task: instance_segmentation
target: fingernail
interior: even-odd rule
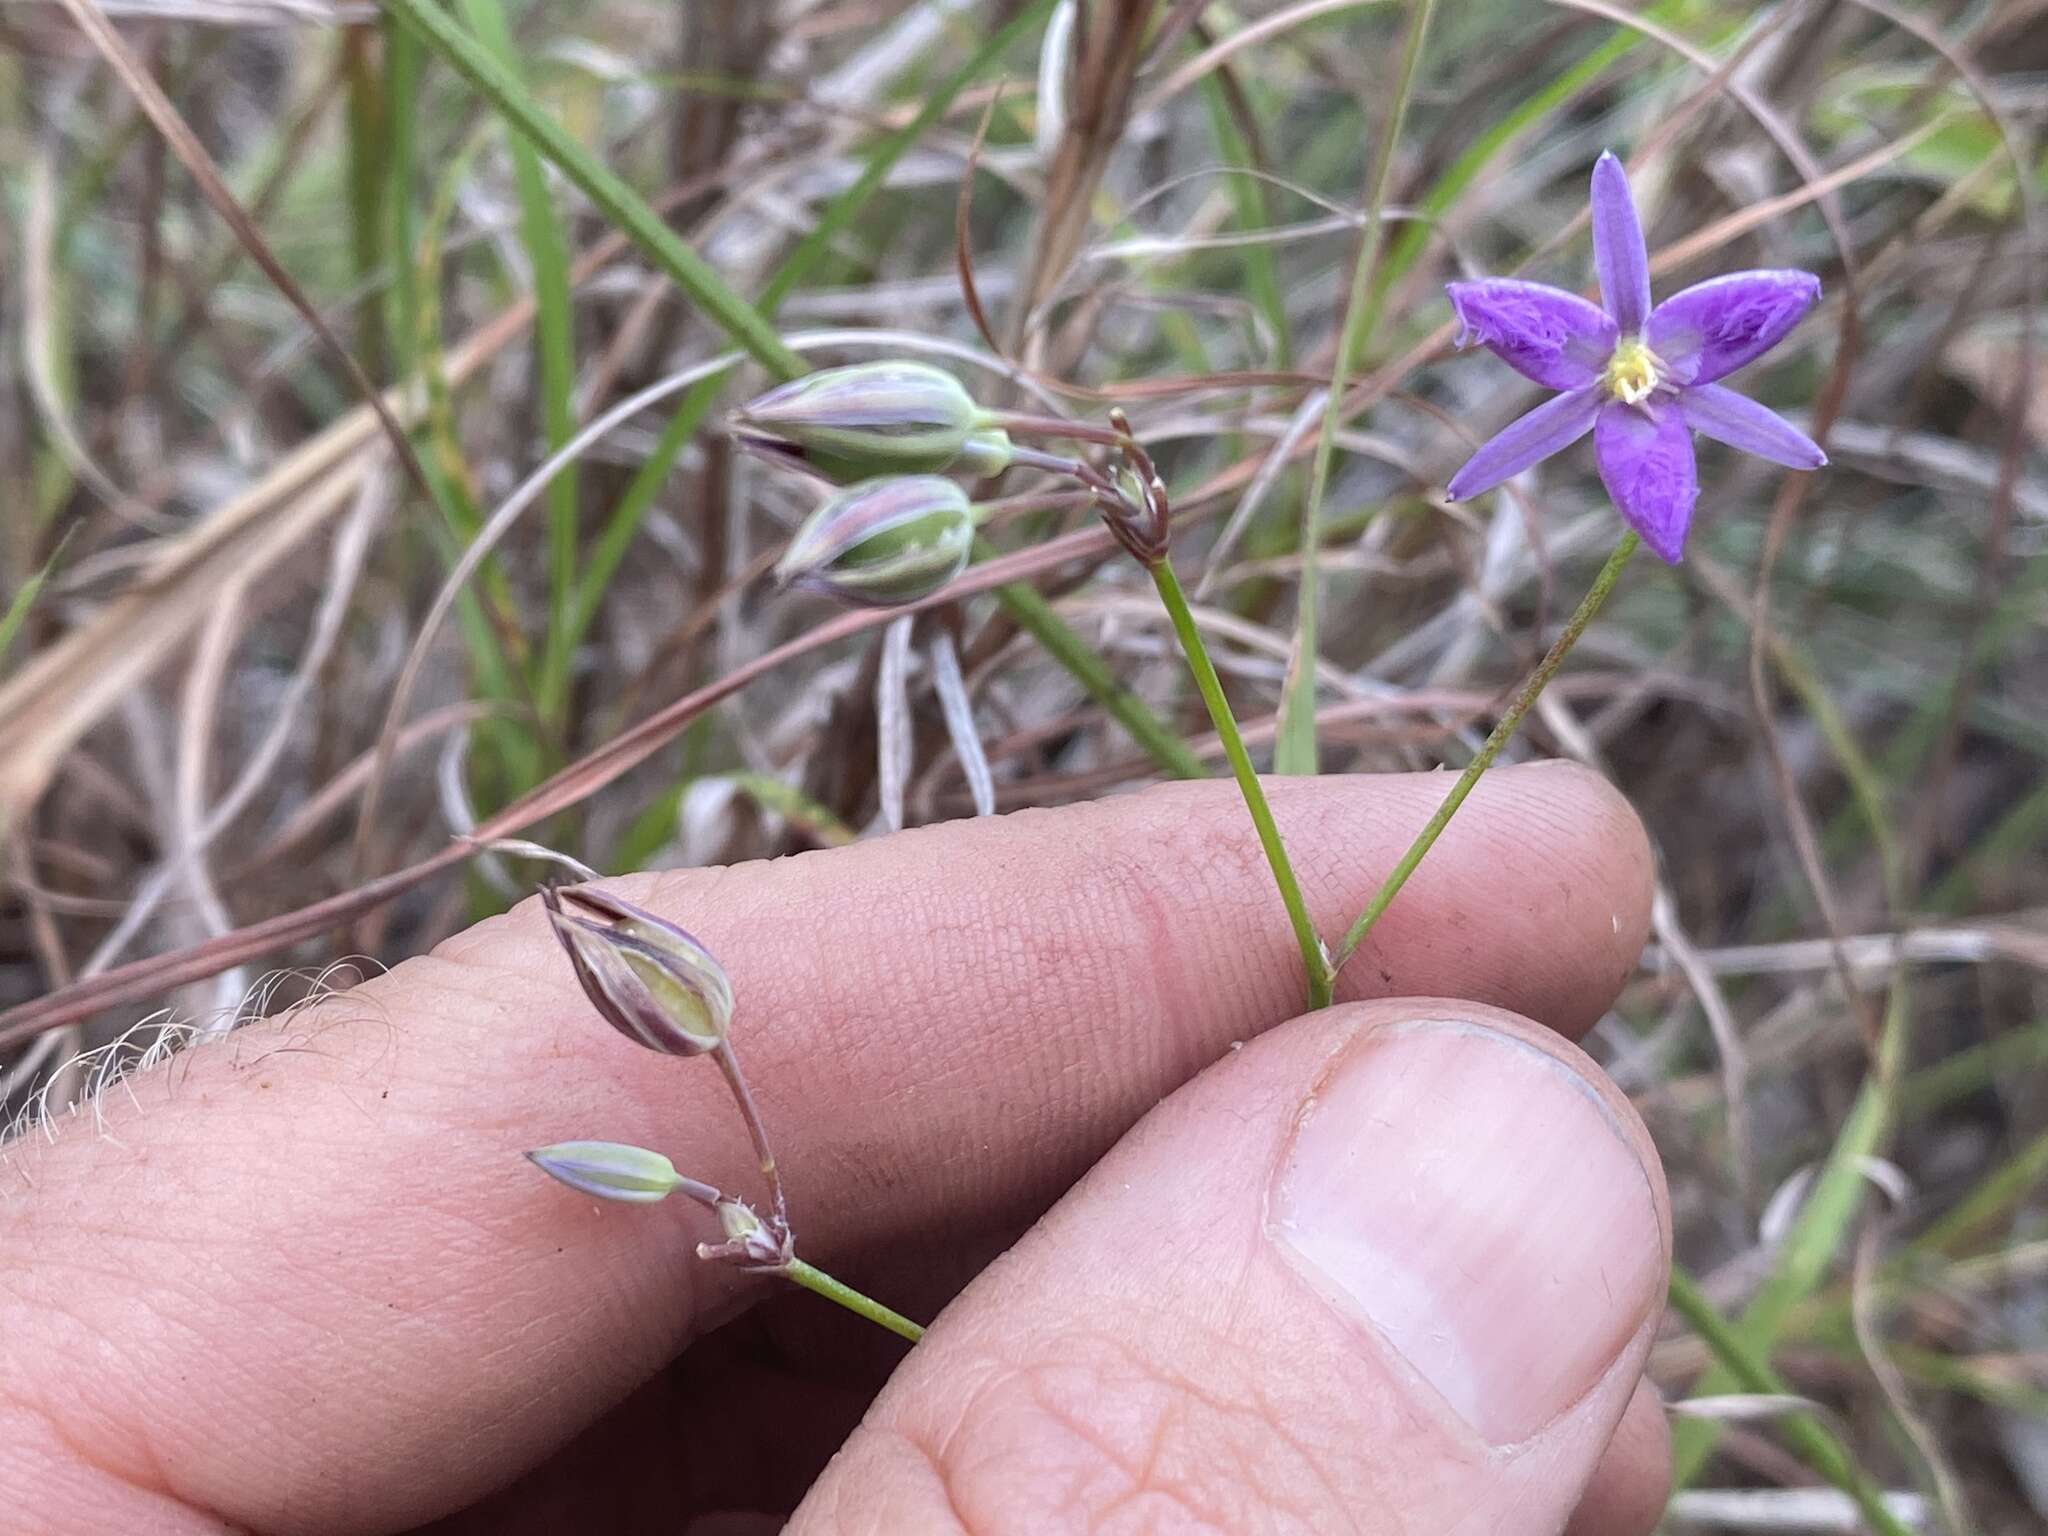
[[[1332,1064],[1309,1101],[1277,1173],[1269,1215],[1271,1234],[1331,1305],[1377,1332],[1430,1388],[1490,1444],[1523,1442],[1590,1392],[1645,1320],[1662,1283],[1661,1233],[1648,1175],[1611,1111],[1587,1082],[1549,1054],[1500,1031],[1462,1021],[1407,1023],[1366,1033]]]

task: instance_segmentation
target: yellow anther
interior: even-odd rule
[[[1625,338],[1617,344],[1603,375],[1602,385],[1612,397],[1630,405],[1637,405],[1650,398],[1662,381],[1664,369],[1660,358],[1639,338]]]

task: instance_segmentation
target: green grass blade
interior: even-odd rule
[[[1957,1247],[2001,1219],[2048,1178],[2048,1133],[2044,1131],[1951,1207],[1916,1240],[1915,1247],[1940,1251]]]
[[[1292,347],[1284,296],[1272,247],[1257,243],[1244,249],[1244,282],[1247,295],[1274,335],[1273,366],[1282,370],[1292,367]],[[1218,74],[1210,74],[1201,83],[1219,157],[1227,166],[1252,166],[1251,145],[1233,113],[1232,90]],[[1236,174],[1226,177],[1239,227],[1248,231],[1270,228],[1273,223],[1267,184],[1254,176]],[[1251,108],[1240,92],[1235,105],[1248,114]]]
[[[384,6],[465,77],[528,140],[648,255],[697,307],[770,372],[786,380],[804,371],[803,360],[788,348],[767,318],[725,284],[712,267],[682,240],[639,194],[595,157],[535,102],[520,80],[481,43],[429,0],[383,0]]]
[[[831,203],[765,286],[759,306],[770,315],[811,271],[880,187],[899,160],[939,122],[964,90],[987,75],[1015,43],[1041,23],[1057,0],[1036,0],[988,37],[960,69],[931,93],[911,121],[872,150],[860,176]]]
[[[773,274],[764,289],[758,308],[770,315],[829,251],[832,243],[882,185],[891,169],[943,116],[964,89],[986,73],[1018,37],[1050,10],[1054,0],[1040,0],[988,39],[962,69],[929,96],[914,119],[875,148],[857,180],[830,203],[815,225]],[[606,586],[627,552],[669,471],[717,396],[722,380],[711,379],[687,393],[606,523],[576,596],[569,631],[572,645],[580,642],[601,603]]]
[[[576,376],[569,248],[556,215],[540,159],[528,139],[515,133],[509,137],[523,242],[532,269],[544,431],[548,455],[560,451],[575,431],[574,393]],[[544,720],[556,721],[565,702],[571,648],[568,623],[576,584],[579,539],[577,470],[571,463],[550,481],[546,494],[549,529],[549,616],[535,698]],[[522,83],[517,45],[499,0],[461,0],[470,27],[516,83]]]
[[[1367,322],[1368,333],[1376,327],[1390,289],[1413,268],[1425,249],[1436,221],[1493,161],[1524,135],[1591,85],[1600,75],[1646,39],[1645,34],[1618,26],[1606,41],[1580,61],[1551,79],[1541,90],[1484,129],[1431,187],[1416,209],[1424,218],[1405,223],[1391,241],[1383,267],[1374,282]],[[1680,8],[1668,0],[1645,13],[1653,20]]]
[[[1136,696],[1124,686],[1079,635],[1063,622],[1043,595],[1028,584],[1018,583],[996,588],[994,594],[1008,616],[1029,634],[1073,675],[1099,704],[1167,771],[1181,778],[1208,777],[1208,770],[1191,748]],[[990,551],[981,543],[977,552],[984,559]]]
[[[939,122],[964,90],[987,74],[1014,43],[1049,12],[1056,0],[1039,0],[985,40],[963,67],[931,93],[913,119],[873,149],[858,179],[829,204],[809,233],[791,252],[765,285],[758,307],[771,317],[785,297],[808,275],[881,186],[902,156]],[[675,461],[716,398],[723,380],[711,379],[686,394],[601,531],[575,599],[568,631],[570,647],[581,642],[602,601],[605,589],[631,545]]]
[[[1713,1378],[1724,1383],[1717,1391],[1783,1396],[1795,1395],[1745,1336],[1744,1331],[1723,1318],[1683,1270],[1673,1269],[1669,1293],[1671,1305],[1699,1335],[1718,1362]],[[1779,1422],[1786,1440],[1804,1463],[1850,1497],[1873,1529],[1885,1536],[1910,1536],[1909,1529],[1891,1514],[1881,1495],[1836,1436],[1813,1415],[1795,1412]],[[1695,1419],[1679,1421],[1674,1427],[1674,1438],[1689,1430],[1710,1426]]]
[[[392,253],[393,275],[385,311],[396,377],[409,378],[412,374],[420,323],[419,289],[414,265],[418,235],[415,195],[418,151],[417,111],[424,61],[421,45],[413,33],[387,18],[382,29],[385,65],[384,105],[387,127],[384,139],[386,155],[384,205],[389,228],[387,248]]]
[[[1895,987],[1875,1061],[1793,1226],[1782,1241],[1772,1271],[1733,1327],[1744,1350],[1766,1363],[1791,1311],[1819,1286],[1844,1243],[1867,1194],[1863,1160],[1877,1153],[1891,1125],[1909,1014],[1906,987]],[[1673,1486],[1684,1487],[1699,1474],[1719,1437],[1720,1425],[1695,1420],[1678,1423],[1673,1430]],[[1708,1372],[1695,1387],[1695,1395],[1712,1396],[1743,1389],[1737,1375],[1723,1364]]]
[[[0,614],[0,663],[4,660],[15,637],[25,622],[50,574],[54,569],[68,538],[68,533],[42,568],[26,579],[12,597],[4,614]]]
[[[382,266],[387,232],[383,215],[385,140],[388,121],[382,96],[383,77],[376,65],[371,35],[366,28],[350,27],[342,34],[343,66],[347,89],[347,180],[350,204],[352,255],[356,282],[369,282]],[[368,371],[378,374],[382,339],[371,311],[364,316],[359,332]]]
[[[1395,87],[1367,191],[1365,220],[1329,387],[1328,399],[1302,512],[1301,570],[1296,629],[1281,700],[1273,771],[1284,774],[1314,774],[1318,769],[1315,682],[1319,652],[1321,505],[1326,492],[1349,372],[1370,343],[1373,308],[1369,300],[1386,228],[1382,216],[1394,158],[1421,53],[1435,8],[1435,0],[1413,0]]]

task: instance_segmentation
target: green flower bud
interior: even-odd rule
[[[937,471],[961,462],[981,473],[994,473],[1009,463],[1010,443],[1004,432],[984,426],[984,414],[956,378],[942,369],[921,363],[889,361],[823,370],[772,390],[738,410],[734,418],[740,444],[758,453],[795,461],[842,485],[877,476]]]
[[[668,1158],[650,1150],[631,1145],[597,1141],[571,1141],[540,1148],[525,1154],[533,1163],[554,1178],[573,1189],[598,1198],[630,1203],[656,1203],[686,1183]]]
[[[966,568],[974,536],[976,519],[966,494],[956,483],[933,474],[870,480],[831,495],[800,527],[776,570],[777,579],[859,605],[886,607],[917,601],[940,589]]]
[[[725,1041],[735,1006],[730,982],[715,958],[685,930],[589,885],[542,889],[542,897],[553,931],[565,950],[588,999],[603,1018],[636,1043],[667,1054],[689,1056],[717,1050]],[[593,915],[589,917],[565,909],[565,902]]]

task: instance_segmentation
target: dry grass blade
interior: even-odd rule
[[[1858,1345],[1894,1416],[1927,1470],[1946,1529],[1956,1533],[1974,1532],[1978,1527],[1970,1515],[1961,1480],[1924,1415],[1915,1407],[1910,1387],[1887,1351],[1874,1279],[1879,1262],[1879,1222],[1867,1219],[1857,1245],[1851,1288],[1853,1323]]]
[[[341,927],[461,863],[471,855],[471,842],[512,835],[584,800],[658,752],[702,713],[794,660],[894,620],[895,610],[860,610],[839,615],[754,658],[642,720],[482,822],[465,842],[452,844],[408,866],[368,880],[350,890],[246,926],[210,942],[109,970],[103,975],[59,989],[0,1014],[0,1051],[55,1027],[207,977]],[[1114,546],[1107,532],[1094,527],[978,564],[947,587],[911,607],[919,612],[1037,576],[1078,556],[1103,557]]]
[[[914,616],[906,615],[892,620],[885,628],[875,686],[878,797],[882,824],[892,831],[901,831],[904,825],[905,795],[914,759],[913,723],[909,691],[909,669]]]
[[[39,412],[42,425],[66,466],[122,520],[150,532],[163,532],[176,525],[120,488],[93,456],[74,426],[56,375],[58,297],[55,271],[59,196],[54,132],[46,132],[32,155],[28,169],[22,235],[22,307],[24,315],[23,363],[29,396]],[[77,93],[75,87],[59,90],[61,116]]]
[[[1000,81],[982,114],[962,170],[959,192],[955,204],[955,261],[961,295],[974,325],[992,353],[999,357],[1005,355],[984,306],[974,274],[971,241],[971,214],[975,177],[988,130],[1001,94],[1002,85]]]
[[[967,782],[976,816],[993,815],[995,807],[995,793],[991,770],[975,723],[972,702],[951,633],[941,627],[935,632],[926,649],[933,683],[962,775]]]
[[[268,571],[354,501],[377,430],[377,417],[364,406],[340,418],[283,460],[254,485],[208,514],[189,532],[161,541],[139,581],[80,627],[34,655],[0,685],[0,833],[20,821],[71,746],[201,623],[228,582]],[[530,306],[516,305],[449,355],[445,368],[452,381],[467,378],[519,334],[530,317]],[[409,409],[396,390],[380,410]]]
[[[215,212],[227,223],[254,262],[285,297],[347,374],[387,435],[393,452],[422,498],[431,499],[431,488],[404,429],[377,387],[292,276],[281,265],[200,142],[154,79],[126,46],[95,0],[60,0],[64,7],[111,67],[194,180]]]
[[[1030,357],[1025,344],[1039,318],[1040,303],[1081,245],[1090,218],[1093,195],[1124,126],[1138,69],[1146,54],[1146,32],[1152,18],[1153,0],[1103,0],[1078,10],[1061,135],[1046,174],[1046,193],[1026,270],[1012,313],[1006,354]]]
[[[1741,1489],[1691,1490],[1679,1493],[1671,1500],[1670,1518],[1680,1530],[1776,1533],[1780,1536],[1858,1536],[1868,1529],[1861,1512],[1849,1497],[1832,1489]],[[1916,1494],[1896,1491],[1885,1495],[1886,1504],[1900,1525],[1916,1532],[1930,1529],[1930,1511],[1926,1501]]]

